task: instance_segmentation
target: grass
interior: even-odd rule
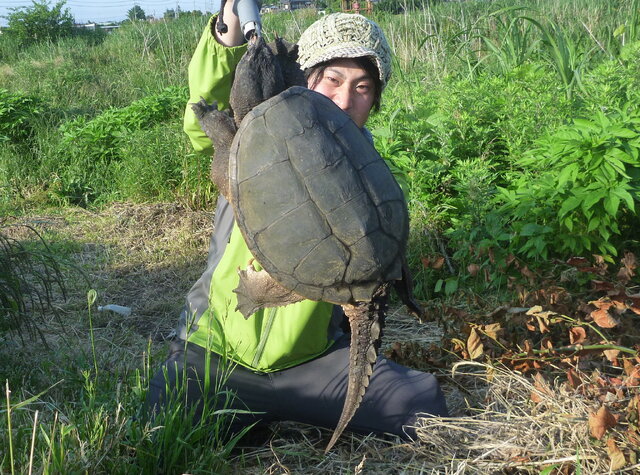
[[[582,389],[567,386],[565,369],[547,367],[545,383],[486,359],[451,364],[456,346],[469,349],[470,328],[483,328],[498,317],[479,321],[506,303],[531,306],[533,297],[555,282],[584,297],[586,276],[570,274],[560,258],[530,270],[523,260],[505,270],[499,265],[513,262],[504,243],[513,239],[498,218],[487,218],[496,205],[492,199],[496,184],[505,187],[524,172],[518,161],[538,139],[576,118],[638,104],[638,0],[432,2],[425,10],[403,15],[375,14],[395,50],[394,77],[386,90],[383,110],[369,121],[379,151],[410,176],[412,225],[410,257],[420,298],[427,300],[432,321],[421,325],[397,310],[389,316],[383,348],[388,356],[404,364],[439,374],[455,419],[418,419],[419,441],[402,444],[398,439],[347,434],[327,457],[322,454],[331,431],[290,423],[275,424],[238,443],[214,436],[225,429],[213,419],[195,428],[184,423],[190,416],[179,402],[149,426],[136,419],[150,376],[162,361],[185,294],[204,268],[212,221],[211,212],[216,193],[208,181],[209,158],[192,153],[180,123],[181,108],[157,121],[123,131],[110,119],[109,145],[100,151],[91,140],[84,151],[62,139],[71,121],[92,122],[99,135],[104,117],[113,117],[159,95],[169,87],[185,88],[188,62],[207,18],[184,18],[174,23],[135,23],[99,40],[78,37],[19,50],[0,37],[0,88],[20,95],[19,123],[3,129],[0,150],[0,211],[4,243],[33,256],[55,256],[55,261],[32,259],[19,268],[20,295],[29,297],[39,284],[51,303],[35,316],[31,302],[19,309],[35,326],[0,334],[0,381],[4,381],[0,417],[0,470],[5,472],[80,473],[212,473],[455,473],[607,473],[623,457],[622,473],[638,471],[637,451],[630,442],[637,428],[638,386],[617,384],[623,373],[620,360],[587,373],[581,366]],[[265,15],[265,35],[279,34],[293,41],[316,17],[312,11]],[[616,409],[620,422],[599,439],[591,434],[589,420],[602,404]],[[78,180],[78,208],[63,186],[71,170],[96,181]],[[133,307],[128,318],[95,309],[109,303]],[[110,157],[100,169],[86,151]],[[618,250],[637,248],[638,242],[629,237]],[[628,340],[637,322],[626,314]],[[87,192],[98,185],[103,189],[93,201]],[[568,281],[552,280],[559,268]],[[511,332],[517,334],[526,327],[524,321]],[[59,266],[47,274],[47,261]],[[638,217],[628,215],[631,230]],[[62,157],[74,163],[62,166]]]
[[[279,423],[231,446],[206,437],[216,430],[211,420],[191,430],[184,422],[188,416],[179,404],[149,427],[134,420],[144,399],[149,376],[155,372],[166,355],[165,337],[170,333],[180,310],[182,298],[204,265],[211,221],[209,212],[189,210],[174,204],[115,204],[99,213],[71,207],[17,218],[15,222],[34,226],[71,265],[65,276],[70,284],[66,301],[59,293],[54,302],[64,317],[65,331],[53,319],[42,325],[50,347],[43,347],[38,340],[20,341],[5,334],[0,350],[5,393],[0,431],[3,470],[27,471],[29,466],[51,473],[86,471],[93,473],[155,473],[165,463],[164,473],[198,473],[218,466],[219,473],[388,473],[484,473],[502,469],[523,473],[540,473],[549,466],[580,468],[584,474],[606,473],[610,459],[605,445],[589,436],[588,415],[597,408],[597,400],[575,391],[560,379],[539,386],[533,379],[498,365],[468,361],[452,366],[438,364],[436,350],[447,343],[440,316],[453,306],[486,315],[500,303],[491,296],[433,300],[428,305],[431,322],[420,323],[398,308],[389,313],[382,351],[399,362],[439,374],[453,417],[449,419],[419,418],[417,422],[418,441],[403,444],[399,439],[346,434],[328,456],[322,454],[331,431],[294,423]],[[87,306],[88,285],[73,269],[85,271],[97,293],[96,304],[117,303],[133,307],[131,317],[91,310],[91,326]],[[12,238],[22,241],[34,238],[22,227],[11,227]],[[608,437],[620,441],[625,425],[610,430]],[[633,473],[639,466],[627,458],[625,473]],[[633,403],[633,392],[618,402],[623,405]],[[13,463],[8,450],[10,440],[13,450]],[[96,353],[93,357],[91,327]],[[533,403],[532,392],[540,397]]]

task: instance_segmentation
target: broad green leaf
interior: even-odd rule
[[[440,292],[444,283],[443,279],[438,279],[436,283],[434,288],[434,292]]]
[[[562,169],[557,178],[557,189],[561,189],[570,179],[575,180],[579,167],[578,163],[572,163]]]
[[[446,279],[445,290],[445,294],[447,295],[451,295],[457,291],[458,287],[458,278],[452,278],[454,277]]]
[[[559,218],[563,218],[566,214],[575,209],[581,204],[582,200],[575,196],[571,196],[563,202],[562,206],[559,212]]]
[[[582,203],[582,207],[585,211],[590,209],[593,205],[599,201],[605,196],[605,192],[601,190],[596,192],[595,190],[588,195],[587,195]]]
[[[613,193],[606,197],[604,201],[604,205],[605,209],[610,215],[615,216],[617,213],[620,201],[620,197]]]
[[[569,216],[565,218],[563,222],[566,228],[571,232],[573,231],[573,221],[571,217]]]
[[[634,138],[638,136],[638,133],[631,130],[627,128],[625,128],[621,126],[613,126],[608,129],[607,132],[617,137],[626,138]]]
[[[596,216],[597,217],[595,217],[589,221],[588,225],[587,232],[590,232],[597,228],[600,224],[600,218]]]
[[[527,223],[521,228],[520,233],[521,236],[535,236],[543,232],[544,228],[544,227],[538,224],[534,223]]]

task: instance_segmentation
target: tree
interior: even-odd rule
[[[66,36],[70,36],[73,32],[73,26],[75,21],[68,8],[63,8],[67,0],[59,1],[49,10],[49,4],[46,0],[38,1],[34,0],[33,5],[26,7],[10,8],[11,13],[5,17],[8,21],[9,30],[13,36],[17,37],[20,43],[25,44],[33,43],[41,41],[53,41]]]
[[[127,18],[132,21],[139,20],[146,20],[146,15],[143,9],[138,5],[134,5],[127,13]]]
[[[174,19],[176,15],[174,9],[168,9],[164,12],[163,17],[165,19]]]

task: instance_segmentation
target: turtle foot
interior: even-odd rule
[[[237,297],[237,303],[236,310],[242,313],[245,318],[248,318],[260,309],[286,305],[298,302],[305,298],[285,288],[278,283],[264,270],[257,271],[251,260],[245,270],[238,268],[239,279],[239,283],[237,288],[233,290]]]

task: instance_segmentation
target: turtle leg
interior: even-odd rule
[[[223,196],[229,201],[229,151],[234,136],[237,130],[234,122],[231,116],[225,111],[218,110],[218,106],[216,100],[209,106],[203,98],[198,102],[190,105],[196,116],[204,133],[210,138],[214,146],[214,154],[211,167],[211,179]]]
[[[236,310],[241,312],[245,318],[248,318],[257,311],[263,308],[282,306],[298,302],[305,298],[285,288],[278,283],[264,270],[257,271],[251,260],[245,270],[238,269],[239,278],[240,276],[238,287],[232,291],[237,295],[237,305]]]
[[[419,303],[415,299],[413,295],[413,280],[405,256],[402,257],[402,279],[394,282],[394,287],[400,298],[408,309],[410,313],[423,322],[426,321],[426,315],[425,311]]]
[[[371,302],[361,302],[354,305],[343,305],[343,309],[350,322],[351,332],[351,342],[347,392],[342,412],[334,433],[325,450],[325,454],[332,448],[354,415],[362,400],[369,383],[380,345],[382,330],[388,305],[388,284],[384,284],[374,292]]]

